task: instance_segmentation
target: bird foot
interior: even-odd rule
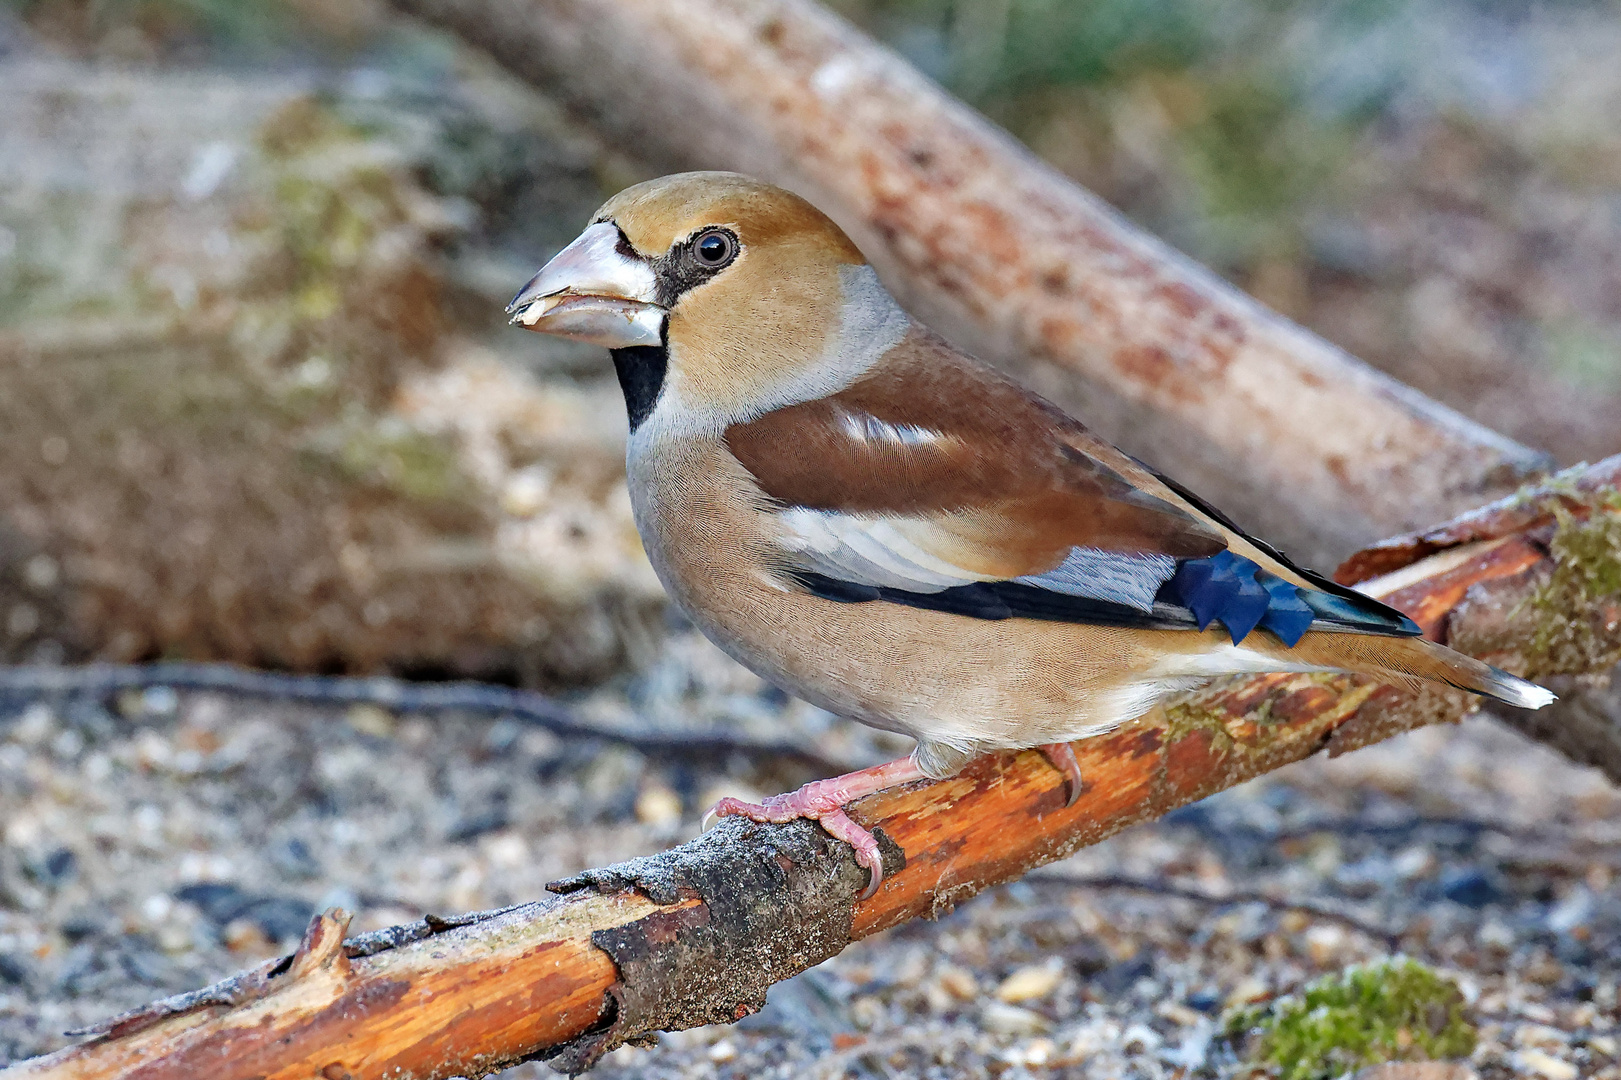
[[[731,797],[721,799],[705,817],[706,824],[710,817],[741,816],[754,821],[780,823],[802,818],[817,820],[830,835],[851,845],[859,864],[869,869],[870,881],[860,898],[865,899],[874,894],[883,878],[882,856],[875,837],[846,814],[845,807],[857,799],[892,786],[927,778],[909,757],[871,768],[809,783],[791,793],[769,796],[760,803],[751,803]]]
[[[1039,749],[1053,767],[1067,778],[1067,794],[1066,807],[1073,806],[1084,789],[1084,784],[1080,767],[1071,743],[1042,744]]]

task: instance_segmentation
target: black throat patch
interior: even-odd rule
[[[626,404],[630,430],[634,433],[653,410],[666,378],[668,359],[667,349],[663,346],[634,346],[610,351]]]

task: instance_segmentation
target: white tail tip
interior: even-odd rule
[[[1539,685],[1506,673],[1498,672],[1498,677],[1490,688],[1491,695],[1508,704],[1525,709],[1538,710],[1556,701],[1557,697],[1554,693]]]

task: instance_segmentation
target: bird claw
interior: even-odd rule
[[[1085,787],[1080,767],[1071,743],[1066,742],[1041,745],[1039,749],[1053,767],[1066,777],[1067,785],[1066,807],[1073,806],[1080,796]]]
[[[757,804],[730,797],[723,798],[705,814],[704,822],[729,816],[741,816],[760,823],[781,823],[801,818],[815,820],[832,836],[849,844],[854,850],[857,862],[869,871],[869,883],[858,898],[864,900],[874,895],[884,876],[882,857],[876,840],[870,831],[855,823],[845,812],[842,805],[832,803],[810,790],[815,785],[808,785],[790,794],[770,796]]]

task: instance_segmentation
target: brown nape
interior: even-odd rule
[[[886,356],[873,373],[832,397],[781,409],[726,430],[726,444],[768,496],[787,506],[854,513],[957,517],[951,529],[966,542],[996,545],[998,562],[1017,567],[1016,573],[1037,573],[1057,565],[1074,545],[1187,558],[1209,555],[1226,548],[1223,535],[1182,508],[1138,490],[1098,456],[1101,450],[1120,456],[1059,410],[991,369],[970,360],[927,332],[915,331]],[[922,429],[912,438],[860,437],[861,423],[868,417],[896,427]]]

